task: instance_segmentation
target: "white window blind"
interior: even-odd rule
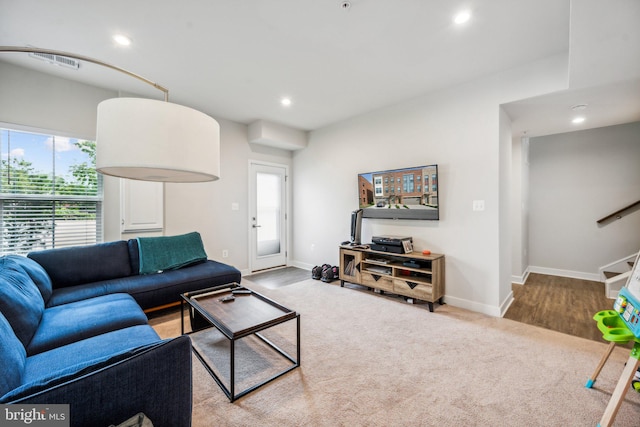
[[[0,254],[24,254],[34,250],[93,244],[102,241],[102,179],[95,169],[95,142],[52,135],[46,135],[0,128]]]

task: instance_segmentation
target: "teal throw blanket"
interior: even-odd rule
[[[207,259],[200,234],[196,232],[192,232],[184,235],[141,238],[137,238],[140,264],[139,271],[140,274],[147,274],[160,272],[166,270],[174,270]]]

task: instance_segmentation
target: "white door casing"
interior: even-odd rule
[[[249,224],[250,270],[255,271],[287,265],[287,237],[286,233],[287,191],[286,179],[287,175],[287,167],[283,165],[271,164],[262,162],[250,161],[249,192]]]

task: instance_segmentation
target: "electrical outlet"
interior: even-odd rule
[[[228,258],[229,254],[229,251],[226,249],[222,251],[222,257],[224,258]]]
[[[485,201],[483,200],[474,200],[473,203],[473,211],[484,211],[485,209]]]

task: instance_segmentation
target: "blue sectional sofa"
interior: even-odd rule
[[[10,254],[0,258],[0,404],[70,404],[71,426],[120,424],[141,411],[157,426],[190,426],[192,398],[191,343],[187,336],[162,340],[148,324],[144,309],[177,301],[180,293],[240,280],[240,272],[232,267],[212,261],[201,260],[174,270],[148,274],[138,274],[138,241],[121,241],[82,247],[34,252],[25,257]]]

